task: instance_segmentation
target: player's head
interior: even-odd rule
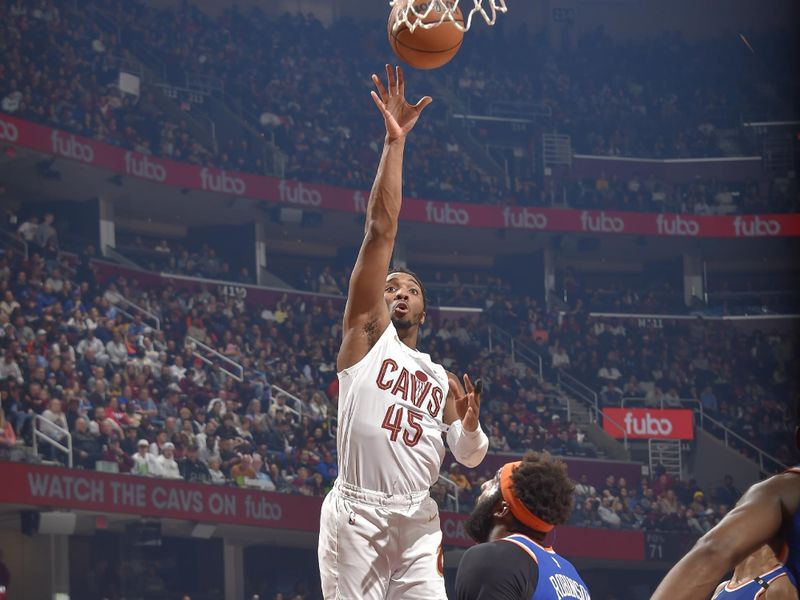
[[[424,323],[427,306],[427,300],[425,290],[419,277],[413,272],[404,267],[391,268],[387,276],[384,294],[392,322],[398,330],[416,327]]]
[[[478,543],[489,541],[491,532],[497,527],[502,527],[508,532],[522,533],[541,540],[555,526],[565,523],[571,514],[574,500],[574,485],[567,475],[565,464],[548,454],[529,451],[521,461],[505,464],[492,479],[483,484],[475,507],[466,524],[467,533]]]

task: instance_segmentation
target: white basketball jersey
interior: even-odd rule
[[[400,494],[425,491],[437,480],[445,451],[441,433],[446,430],[442,420],[448,387],[447,374],[442,366],[432,362],[429,355],[410,348],[399,339],[394,325],[390,322],[380,338],[361,361],[338,374],[340,384],[337,441],[340,479],[344,482],[362,488],[390,494]]]

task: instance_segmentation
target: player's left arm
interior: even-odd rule
[[[784,474],[775,476],[750,488],[735,507],[711,530],[698,540],[690,552],[673,567],[656,590],[650,600],[706,600],[725,573],[762,545],[771,542],[780,531],[784,515],[791,519],[797,509],[800,493],[796,474]]]
[[[480,464],[485,456],[488,449],[488,438],[481,428],[479,419],[480,411],[482,384],[480,379],[473,385],[468,375],[464,374],[464,383],[463,387],[456,375],[448,371],[448,392],[445,404],[443,420],[449,427],[447,434],[447,443],[457,461],[469,468],[473,468]]]
[[[792,583],[788,576],[789,575],[781,575],[772,581],[763,596],[764,600],[798,600],[798,593],[797,589]]]

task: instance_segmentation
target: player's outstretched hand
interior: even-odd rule
[[[456,410],[458,415],[462,422],[462,425],[465,431],[473,432],[477,430],[479,425],[479,414],[481,401],[482,383],[479,378],[474,387],[468,375],[466,373],[463,378],[466,394],[460,398],[456,399]]]
[[[372,91],[371,96],[384,118],[387,134],[387,140],[391,142],[404,137],[412,130],[421,113],[432,101],[431,96],[425,96],[415,105],[410,105],[404,97],[405,87],[403,69],[398,65],[394,70],[387,63],[386,68],[388,88],[384,86],[379,77],[373,73],[372,78],[378,92]]]

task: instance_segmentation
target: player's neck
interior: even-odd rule
[[[527,532],[513,531],[509,530],[506,525],[501,523],[502,524],[496,524],[489,535],[488,541],[493,542],[507,537],[511,535],[524,535],[541,546],[544,546],[544,538]]]
[[[417,350],[418,331],[419,331],[417,327],[411,327],[405,328],[397,329],[398,339],[413,350]]]
[[[760,556],[750,556],[737,565],[730,581],[730,585],[734,586],[749,582],[754,578],[764,574],[781,565],[777,560],[765,562]]]

